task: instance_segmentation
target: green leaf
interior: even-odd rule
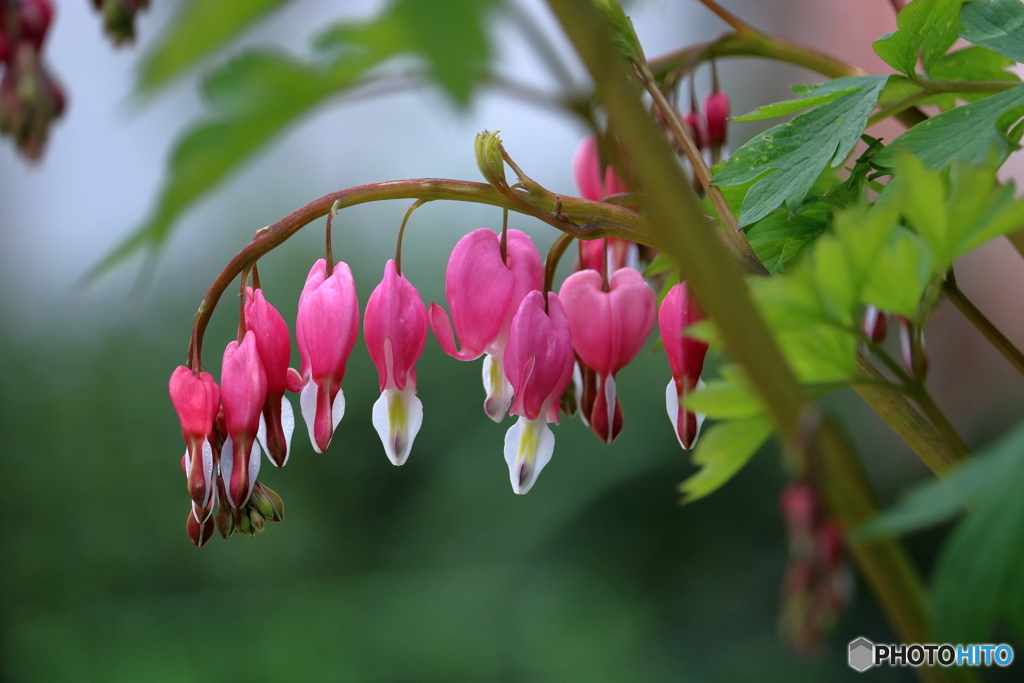
[[[875,306],[881,310],[914,319],[918,318],[920,301],[932,271],[928,249],[919,237],[902,228],[897,228],[889,247],[880,253],[875,267],[865,286],[861,299],[862,303]]]
[[[820,205],[813,205],[792,215],[784,209],[777,209],[750,227],[747,231],[748,239],[759,259],[772,274],[779,275],[812,244],[828,227],[830,212]]]
[[[799,380],[806,384],[828,383],[846,380],[856,375],[856,353],[857,337],[852,331],[840,328],[830,323],[823,323],[795,329],[779,331],[776,336],[785,357],[794,370]]]
[[[983,451],[942,479],[933,479],[915,488],[895,506],[883,512],[868,522],[856,532],[857,540],[866,540],[877,537],[899,535],[920,530],[949,520],[964,513],[965,506],[976,507],[991,495],[1020,466],[1019,461],[1024,450],[1024,429],[1019,427],[998,444]]]
[[[1016,62],[1024,62],[1024,5],[1018,0],[993,0],[993,2],[967,2],[961,7],[959,19],[963,27],[958,34],[972,44],[991,49]]]
[[[666,252],[659,252],[644,271],[643,276],[650,277],[664,273],[676,268],[675,260]]]
[[[738,117],[733,117],[732,121],[757,121],[775,118],[825,104],[853,91],[854,86],[846,89],[814,96],[775,103],[760,107],[749,113]]]
[[[986,164],[994,154],[999,165],[1016,145],[1006,138],[1007,131],[1024,113],[1024,84],[1003,92],[940,114],[918,124],[898,137],[885,149],[875,155],[874,160],[880,167],[891,168],[895,166],[898,150],[905,149],[913,153],[928,169],[941,170],[956,160],[975,165]]]
[[[192,0],[181,7],[173,24],[162,36],[157,45],[146,54],[139,72],[136,87],[140,92],[152,92],[168,84],[202,59],[228,43],[251,25],[290,0]]]
[[[791,121],[776,126],[749,141],[734,153],[714,178],[713,183],[720,186],[735,186],[757,179],[744,198],[739,223],[743,226],[756,222],[784,203],[791,209],[798,207],[825,168],[840,165],[859,139],[888,77],[878,76],[841,79],[848,82],[855,81],[861,84],[858,88],[830,102],[798,116]]]
[[[729,480],[756,452],[772,433],[772,427],[770,420],[763,416],[718,423],[700,437],[692,461],[702,469],[679,485],[679,490],[684,496],[684,502],[692,502],[711,493]]]
[[[753,417],[765,413],[765,408],[759,397],[755,394],[744,380],[737,381],[733,380],[714,380],[687,396],[684,403],[691,411],[701,413],[712,419],[732,419]]]
[[[310,65],[276,53],[255,52],[242,55],[209,76],[204,89],[212,106],[211,116],[188,131],[175,148],[161,195],[149,219],[91,271],[88,277],[95,277],[143,248],[154,249],[164,241],[180,214],[288,127],[330,97],[366,80],[367,71],[396,55],[410,52],[425,57],[435,78],[459,104],[465,104],[474,85],[484,76],[489,52],[483,25],[484,14],[495,0],[398,0],[372,21],[336,26],[318,39],[318,44],[332,60]]]
[[[1013,66],[1015,62],[987,48],[972,46],[949,54],[934,64],[931,70],[931,77],[936,80],[945,81],[969,80],[1000,81],[1021,81],[1018,75],[1005,69]],[[968,99],[972,95],[966,94],[957,94],[960,98]],[[1019,1],[1013,0],[1019,5]]]
[[[1019,571],[1024,564],[1024,497],[1020,493],[1020,483],[1024,478],[1024,437],[1019,427],[992,457],[1005,468],[1004,473],[972,507],[973,511],[957,526],[945,547],[935,569],[931,590],[932,604],[937,636],[952,642],[986,642],[1000,621],[1019,619],[1022,608],[1017,600],[1024,592],[1024,572]]]
[[[892,67],[909,76],[915,76],[919,57],[927,73],[933,63],[943,56],[956,40],[961,0],[914,0],[901,10],[897,17],[898,30],[881,37],[873,45],[875,52]]]

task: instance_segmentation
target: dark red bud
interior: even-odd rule
[[[928,371],[929,361],[924,345],[923,329],[906,318],[901,316],[899,318],[901,349],[902,360],[905,368],[914,378],[924,379]]]
[[[23,0],[19,7],[19,25],[22,38],[31,42],[37,51],[41,48],[52,20],[53,14],[53,8],[48,0]]]
[[[0,31],[0,62],[7,62],[12,52],[10,46],[10,42],[5,32]]]
[[[780,508],[783,518],[792,531],[799,533],[809,533],[814,526],[819,512],[819,500],[816,492],[809,483],[802,481],[797,481],[790,484],[782,493],[780,497]]]
[[[211,538],[214,530],[214,522],[212,517],[207,518],[205,522],[201,523],[197,520],[194,514],[190,511],[187,518],[186,529],[188,535],[190,539],[196,547],[201,547]]]
[[[708,139],[705,121],[703,117],[697,112],[691,112],[684,117],[684,122],[692,132],[693,141],[700,150],[708,149]]]
[[[842,529],[833,518],[824,518],[816,531],[816,549],[827,571],[834,571],[842,565],[845,557],[844,548],[844,537]]]
[[[883,343],[887,335],[887,319],[886,315],[873,306],[868,306],[865,315],[863,323],[863,332],[873,343]]]

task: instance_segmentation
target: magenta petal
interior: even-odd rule
[[[364,321],[364,336],[370,356],[378,371],[381,392],[387,389],[404,390],[409,376],[424,348],[427,334],[427,315],[425,307],[416,288],[397,272],[394,261],[389,260],[386,265],[383,279],[367,301]]]
[[[433,302],[429,305],[428,314],[430,325],[443,351],[448,355],[459,360],[466,361],[473,360],[483,354],[483,351],[475,352],[465,348],[460,351],[457,347],[452,326],[447,314],[441,306]]]
[[[662,302],[659,314],[659,329],[673,376],[679,386],[690,388],[695,386],[702,370],[708,345],[701,341],[683,335],[687,327],[704,319],[705,315],[696,301],[689,292],[687,284],[683,282],[672,287]]]
[[[515,279],[513,274],[501,259],[499,237],[489,229],[483,228],[471,232],[459,240],[450,257],[446,273],[446,294],[450,307],[453,326],[464,352],[481,353],[498,337],[515,289]]]
[[[245,334],[241,344],[235,341],[229,343],[224,353],[222,368],[222,400],[224,407],[225,423],[228,434],[234,438],[236,443],[250,441],[255,438],[258,430],[260,417],[267,393],[266,375],[256,349],[255,335],[250,331]]]
[[[653,327],[656,315],[656,296],[637,271],[630,268],[616,270],[611,279],[609,292],[603,291],[601,275],[593,270],[578,271],[565,280],[560,293],[571,328],[574,348],[582,361],[602,375],[612,375],[631,361],[643,346]]]
[[[547,309],[545,313],[544,296],[540,291],[533,291],[525,297],[513,321],[503,363],[508,380],[513,388],[515,399],[510,412],[534,420],[549,415],[549,408],[559,400],[571,381],[574,359],[568,321],[558,296],[549,292]]]
[[[170,397],[180,420],[183,437],[188,445],[193,458],[197,454],[199,444],[212,432],[214,421],[220,406],[220,389],[209,373],[203,372],[197,377],[188,367],[179,366],[172,374],[169,384]]]
[[[592,201],[599,201],[605,196],[601,173],[599,152],[597,140],[593,134],[582,139],[576,150],[573,161],[573,172],[577,187],[582,197]]]
[[[521,231],[510,229],[507,233],[507,243],[506,256],[507,268],[511,271],[513,278],[513,289],[503,321],[497,337],[486,351],[500,358],[507,343],[509,331],[512,321],[522,301],[529,292],[542,289],[543,284],[544,268],[537,250],[530,237]]]
[[[330,277],[325,277],[325,261],[319,260],[311,270],[300,298],[296,327],[296,334],[302,361],[302,378],[307,379],[311,376],[320,380],[329,376],[339,384],[344,376],[347,360],[353,349],[358,334],[359,318],[358,300],[351,271],[347,264],[340,262],[336,264]]]
[[[249,288],[244,312],[246,329],[255,333],[257,351],[266,373],[268,393],[281,394],[287,386],[288,368],[291,356],[290,334],[286,323],[280,314],[264,297],[262,290]]]

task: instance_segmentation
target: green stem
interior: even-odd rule
[[[425,199],[420,199],[413,203],[405,213],[400,228],[397,239],[396,247],[395,262],[396,273],[401,276],[402,274],[402,250],[404,234],[409,219],[415,210],[431,200]],[[504,248],[501,253],[504,260]]]
[[[966,297],[953,280],[948,279],[943,283],[942,290],[947,298],[1004,357],[1018,372],[1024,375],[1024,356],[974,304]]]
[[[910,404],[906,397],[891,390],[856,382],[852,387],[862,398],[936,475],[943,476],[969,457],[969,451],[958,437],[955,443],[950,442]],[[865,358],[859,355],[857,359],[857,368],[859,373],[878,382],[884,382],[884,376]]]
[[[589,0],[547,0],[596,84],[597,96],[629,152],[636,181],[645,192],[652,231],[660,233],[668,253],[677,261],[681,277],[686,279],[715,325],[727,349],[741,364],[769,410],[778,434],[791,453],[799,455],[816,449],[803,450],[807,435],[800,425],[808,423],[806,396],[753,302],[742,276],[721,246],[702,225],[698,203],[665,140],[640,103],[639,90],[630,79],[603,19]],[[903,642],[929,642],[931,636],[922,584],[901,545],[895,539],[882,539],[854,547],[854,553]],[[826,490],[846,528],[872,517],[878,511],[864,476],[856,477],[860,464],[830,419],[810,439],[821,449],[826,478],[831,482]],[[921,670],[922,677],[936,681],[947,679],[936,670]]]
[[[995,94],[1008,90],[1022,84],[1018,81],[934,81],[916,78],[911,80],[916,84],[934,93]]]
[[[880,110],[869,118],[867,122],[866,128],[869,128],[890,117],[898,115],[922,101],[932,96],[934,94],[927,91],[923,90],[904,98]]]
[[[517,203],[488,184],[442,179],[417,179],[370,184],[349,188],[329,194],[306,205],[257,233],[253,240],[231,259],[211,285],[197,311],[189,345],[189,366],[198,373],[202,368],[201,353],[204,334],[216,305],[231,282],[244,270],[250,267],[260,258],[285,242],[301,228],[331,211],[369,202],[397,199],[448,200],[481,203],[532,215],[536,212],[552,212],[558,209],[568,220],[554,221],[560,230],[577,238],[587,239],[614,236],[662,249],[661,240],[649,230],[646,221],[640,213],[610,204],[565,196],[531,194],[524,191],[515,191]]]

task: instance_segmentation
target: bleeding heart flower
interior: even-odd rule
[[[389,260],[385,267],[383,279],[367,301],[364,325],[364,336],[370,356],[378,370],[381,395],[374,405],[372,413],[373,422],[391,462],[397,466],[404,464],[410,452],[414,440],[422,424],[423,414],[422,404],[416,395],[415,365],[425,346],[428,326],[426,309],[415,287],[403,276],[398,274],[393,260]]]
[[[297,392],[301,389],[301,379],[297,372],[289,367],[291,352],[290,336],[287,325],[277,310],[267,302],[261,289],[248,288],[244,312],[246,329],[254,333],[257,352],[266,374],[267,386],[267,396],[262,410],[263,418],[258,439],[271,460],[278,468],[286,465],[290,452],[290,442],[294,429],[294,414],[291,404],[284,395],[286,389]]]
[[[868,306],[865,312],[862,328],[866,337],[873,342],[878,344],[883,343],[887,335],[887,322],[886,315],[874,306]]]
[[[334,265],[332,274],[328,277],[326,271],[326,262],[321,258],[313,266],[309,273],[299,301],[296,325],[296,334],[301,360],[301,376],[303,384],[300,395],[300,406],[315,451],[320,454],[326,450],[345,411],[345,401],[341,385],[348,357],[353,349],[358,335],[359,317],[358,300],[350,267],[342,261]]]
[[[451,311],[451,321],[440,306],[432,302],[429,309],[430,325],[442,348],[449,356],[461,360],[473,360],[486,353],[483,370],[483,380],[487,396],[484,403],[485,413],[499,423],[511,404],[512,390],[505,376],[502,360],[513,317],[525,295],[543,286],[543,267],[539,255],[528,235],[516,230],[507,230],[506,261],[501,258],[499,237],[489,229],[482,228],[465,235],[456,245],[449,260],[446,273],[446,294]],[[456,333],[463,349],[458,350],[455,341]]]
[[[508,344],[505,350],[504,364],[516,398],[510,412],[521,417],[508,431],[505,438],[504,451],[514,493],[525,494],[530,490],[540,472],[551,459],[555,439],[547,423],[558,422],[559,400],[572,380],[574,359],[569,323],[559,297],[549,292],[546,310],[543,293],[534,290],[524,298],[512,322]]]
[[[574,155],[573,166],[574,177],[581,196],[585,199],[593,201],[600,201],[609,196],[628,192],[628,186],[620,179],[613,166],[609,164],[602,173],[598,143],[596,136],[590,135],[581,140]]]
[[[578,266],[577,270],[593,269],[604,275],[606,267],[610,273],[621,268],[630,268],[640,271],[639,247],[636,243],[620,238],[610,238],[590,240],[581,242],[582,259]],[[607,251],[604,245],[607,240]]]
[[[687,410],[684,405],[685,397],[699,386],[701,373],[708,347],[706,343],[685,335],[685,328],[707,317],[690,294],[686,283],[682,282],[671,288],[662,303],[659,313],[659,329],[673,376],[666,389],[666,408],[679,442],[686,451],[696,444],[704,416]]]
[[[178,415],[187,449],[183,463],[188,479],[188,491],[195,505],[202,509],[208,507],[212,499],[214,488],[214,467],[213,430],[221,399],[220,389],[209,373],[201,372],[198,376],[185,366],[179,366],[172,374],[169,383],[169,391],[172,402]]]
[[[646,341],[654,325],[657,308],[656,296],[638,271],[624,267],[613,274],[608,291],[603,290],[602,275],[594,270],[584,270],[573,274],[563,283],[560,294],[571,329],[573,346],[580,361],[596,371],[598,384],[594,403],[589,419],[592,428],[599,437],[610,444],[622,430],[623,416],[616,394],[615,374],[635,357]]]
[[[242,507],[248,498],[260,467],[260,452],[256,440],[262,420],[262,411],[267,395],[267,377],[257,351],[255,333],[247,331],[241,344],[233,340],[228,344],[223,357],[221,381],[225,426],[227,435],[222,448],[220,460],[221,474],[227,490],[228,500],[232,507]]]
[[[211,538],[214,530],[214,521],[211,517],[207,517],[202,523],[197,519],[194,512],[190,512],[187,517],[186,528],[187,533],[190,539],[196,547],[202,547]]]

